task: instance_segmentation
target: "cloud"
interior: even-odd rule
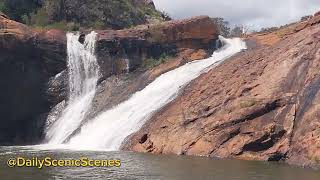
[[[314,14],[315,12],[320,11],[320,0],[250,0],[154,0],[156,7],[161,10],[165,11],[170,14],[173,18],[177,19],[186,18],[199,15],[208,15],[212,17],[222,17],[229,21],[232,24],[243,24],[256,29],[263,27],[267,27],[283,25],[292,22],[299,20],[302,16]]]

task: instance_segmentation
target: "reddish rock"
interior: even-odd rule
[[[162,74],[179,67],[191,61],[195,60],[195,54],[197,54],[196,58],[203,59],[207,58],[210,54],[206,53],[202,50],[185,49],[180,52],[179,51],[175,57],[170,57],[166,62],[146,71],[134,71],[128,74],[121,74],[116,76],[112,76],[108,78],[101,83],[98,88],[97,93],[93,101],[93,107],[89,115],[89,119],[93,118],[102,111],[109,109],[131,97],[132,94],[144,88]]]
[[[45,116],[52,104],[47,96],[47,84],[50,78],[64,69],[66,62],[65,44],[61,43],[60,39],[56,41],[46,32],[39,32],[35,31],[23,24],[11,20],[1,14],[0,19],[0,74],[1,80],[0,87],[2,90],[0,94],[1,103],[0,107],[1,109],[0,116],[2,117],[0,131],[0,144],[32,144],[41,139],[43,126],[45,120]]]
[[[151,41],[157,41],[165,43],[176,43],[179,48],[194,48],[199,49],[199,47],[205,47],[209,48],[218,37],[218,31],[215,24],[209,17],[205,16],[201,16],[185,20],[173,21],[166,22],[159,25],[151,26],[149,31],[152,36]]]
[[[316,16],[312,18],[309,22],[310,26],[311,25],[319,24],[320,22],[320,16]]]
[[[209,17],[205,16],[201,16],[193,18],[184,20],[175,20],[156,24],[142,25],[132,29],[118,30],[108,30],[104,31],[102,30],[98,31],[99,35],[99,41],[107,41],[114,40],[119,42],[123,41],[127,39],[136,40],[140,40],[150,44],[173,44],[179,48],[188,48],[199,49],[203,47],[207,48],[211,48],[212,43],[218,38],[218,31],[215,24]]]
[[[296,32],[300,31],[304,29],[308,26],[308,22],[306,21],[304,22],[302,22],[297,25],[295,29]]]
[[[3,49],[7,49],[14,48],[20,42],[18,41],[25,42],[34,35],[32,31],[26,26],[20,23],[13,21],[9,19],[4,15],[1,14],[0,19],[0,47]]]
[[[320,11],[316,13],[315,14],[309,21],[308,24],[312,26],[316,24],[319,24],[320,22]]]
[[[218,38],[218,32],[215,24],[209,17],[205,16],[198,17],[185,20],[171,21],[155,24],[142,25],[131,29],[117,30],[102,30],[98,31],[98,43],[97,47],[98,51],[99,63],[103,70],[104,77],[108,77],[112,74],[118,74],[126,71],[126,66],[123,66],[123,61],[127,58],[130,62],[130,70],[134,70],[141,67],[143,61],[149,58],[158,59],[163,53],[174,56],[181,49],[202,49],[210,52],[214,49],[216,41]]]
[[[44,31],[40,32],[38,36],[42,38],[42,39],[46,39],[47,41],[60,43],[62,44],[66,44],[66,33],[63,31],[55,29],[51,29],[47,31]]]
[[[49,57],[42,57],[43,60],[48,60],[50,57],[50,62],[58,62],[57,65],[61,67],[57,68],[51,64],[46,67],[48,68],[57,69],[51,73],[56,73],[64,69],[64,67],[66,56],[66,37],[64,32],[58,30],[40,31],[32,29],[25,25],[9,19],[5,16],[0,16],[0,47],[3,51],[5,49],[13,54],[17,53],[21,51],[25,52],[27,48],[28,49],[36,52],[29,51],[28,53],[34,53],[40,56],[51,56]]]
[[[9,17],[0,11],[0,17],[3,17],[9,19]]]
[[[219,66],[204,74],[187,86],[177,99],[155,114],[147,124],[138,132],[131,136],[129,143],[124,145],[123,149],[143,152],[149,152],[159,154],[179,154],[242,159],[248,160],[283,161],[292,164],[311,166],[317,166],[320,162],[320,108],[317,104],[320,99],[320,59],[319,52],[320,46],[318,37],[320,26],[306,27],[298,32],[294,32],[294,26],[271,33],[272,37],[277,35],[277,41],[263,44],[258,42],[269,37],[270,33],[261,36],[257,41],[260,45],[227,60]]]
[[[65,32],[58,30],[46,30],[32,29],[25,25],[11,20],[4,15],[0,13],[0,73],[1,81],[0,88],[4,90],[0,95],[1,103],[1,116],[3,120],[0,130],[0,144],[31,144],[37,142],[41,139],[43,127],[47,114],[52,107],[66,98],[66,93],[65,93],[67,81],[66,64],[66,37]],[[195,58],[206,57],[212,49],[211,43],[214,44],[217,37],[217,33],[214,26],[208,17],[199,17],[193,19],[181,21],[173,21],[166,23],[155,25],[145,25],[130,29],[115,31],[117,30],[98,31],[97,55],[100,66],[103,73],[102,80],[107,78],[112,75],[127,72],[127,61],[130,61],[130,71],[137,69],[143,69],[143,61],[149,58],[158,58],[164,53],[173,55],[169,63],[165,64],[146,72],[142,71],[135,72],[130,80],[132,82],[120,85],[116,81],[114,91],[108,89],[112,97],[109,104],[104,101],[108,95],[102,93],[95,98],[96,112],[106,107],[115,105],[111,102],[118,103],[145,86],[158,76],[189,61],[190,54],[196,51],[200,51]],[[55,75],[62,71],[64,71],[58,79],[54,79]],[[193,25],[199,27],[196,31],[191,30]],[[140,79],[133,79],[136,77]]]

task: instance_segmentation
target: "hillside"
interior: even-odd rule
[[[40,28],[56,28],[68,30],[76,30],[83,28],[106,29],[106,28],[113,29],[120,29],[152,22],[160,22],[168,19],[168,17],[162,13],[156,10],[152,1],[144,0],[88,0],[86,1],[78,0],[6,0],[0,0],[0,11],[2,11],[14,20]]]

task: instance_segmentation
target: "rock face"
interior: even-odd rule
[[[144,88],[162,74],[181,66],[191,61],[196,60],[208,58],[210,54],[205,51],[201,49],[199,50],[189,49],[185,49],[178,52],[176,56],[171,58],[167,59],[167,62],[146,71],[137,70],[130,73],[119,74],[115,76],[111,76],[102,81],[99,85],[97,89],[97,93],[93,101],[93,107],[89,115],[88,114],[88,119],[91,119],[101,112],[101,111],[109,109],[118,104],[130,98],[132,94]]]
[[[215,25],[208,16],[201,16],[186,20],[164,22],[159,24],[142,25],[135,28],[115,31],[114,30],[98,31],[98,39],[97,50],[98,60],[103,73],[104,77],[108,77],[112,74],[119,74],[127,71],[127,63],[129,63],[130,71],[135,70],[142,66],[144,61],[149,58],[157,58],[164,54],[171,55],[173,56],[182,49],[203,49],[212,52],[215,46],[218,35]]]
[[[122,30],[114,30],[98,31],[97,54],[98,62],[100,67],[101,75],[100,83],[98,87],[97,93],[93,101],[93,107],[86,119],[91,119],[100,112],[120,103],[128,99],[134,93],[142,89],[152,82],[155,78],[164,73],[180,66],[190,61],[207,58],[217,46],[218,33],[215,26],[209,17],[203,16],[186,20],[170,21],[155,25],[143,25],[135,28]],[[66,94],[65,92],[67,83],[66,72],[63,73],[50,81],[50,90],[55,103],[63,101]],[[166,60],[167,62],[151,69],[145,69],[144,62],[150,58],[156,59],[163,54],[170,55]],[[191,29],[194,26],[198,27],[198,30]]]
[[[131,29],[117,30],[98,30],[97,49],[97,57],[101,72],[100,83],[113,75],[119,75],[125,73],[139,71],[144,72],[144,62],[150,58],[157,59],[164,54],[176,57],[170,59],[180,59],[186,52],[191,50],[192,51],[187,53],[194,56],[193,51],[203,50],[199,57],[191,57],[193,60],[208,56],[215,49],[218,37],[218,33],[214,24],[208,16],[201,16],[186,20],[172,21],[165,22],[158,24],[154,24],[142,25]],[[67,81],[65,71],[61,79],[61,77],[55,80],[53,78],[50,83],[49,93],[55,103],[58,103],[65,99]],[[89,32],[83,32],[84,36]]]
[[[203,75],[194,81],[181,93],[180,97],[157,113],[150,120],[140,131],[133,135],[122,148],[133,151],[169,154],[196,155],[215,157],[244,159],[248,160],[283,161],[288,163],[309,166],[316,166],[320,164],[320,109],[317,103],[320,99],[320,26],[317,20],[320,16],[315,16],[301,29],[302,22],[268,34],[259,34],[248,37],[250,49],[231,58],[218,67]]]
[[[0,15],[0,22],[0,83],[1,92],[0,95],[1,102],[0,109],[1,122],[0,133],[0,144],[10,144],[14,142],[21,144],[24,143],[30,143],[40,139],[42,126],[41,121],[41,114],[46,113],[50,106],[46,93],[48,79],[64,69],[65,67],[65,51],[60,51],[66,47],[56,41],[62,41],[52,38],[54,33],[55,38],[59,32],[50,31],[48,32],[36,32],[24,25],[7,19],[5,15]]]
[[[98,30],[97,49],[97,56],[101,74],[100,83],[113,75],[118,75],[130,72],[133,72],[132,76],[142,80],[144,83],[135,83],[134,88],[127,87],[133,91],[130,91],[123,87],[118,89],[114,83],[114,87],[120,95],[122,90],[126,91],[126,97],[143,87],[156,77],[145,73],[145,69],[144,65],[145,61],[151,58],[156,59],[165,54],[171,56],[169,66],[161,69],[171,69],[181,65],[189,59],[193,60],[206,58],[215,49],[218,37],[218,33],[214,24],[208,16],[201,16],[185,20],[163,22],[159,24],[154,24],[142,25],[131,29],[117,30]],[[49,99],[53,104],[57,104],[66,98],[67,73],[65,70],[61,75],[51,79],[49,83]],[[100,97],[97,104],[99,111],[108,106],[108,103]],[[126,98],[117,98],[114,93],[112,97],[109,98],[121,100]],[[159,70],[159,72],[165,72],[168,70]],[[134,83],[137,80],[130,78]],[[83,37],[84,35],[89,32],[84,32]],[[115,103],[120,101],[111,101]],[[103,98],[107,98],[104,94]],[[61,41],[62,44],[66,42]],[[161,75],[156,73],[153,74]]]
[[[0,11],[0,16],[4,18],[8,18],[9,17]]]
[[[0,16],[0,66],[1,108],[0,114],[2,118],[0,130],[0,144],[31,144],[39,141],[42,135],[46,117],[51,108],[65,100],[67,95],[66,93],[68,76],[66,69],[66,37],[65,32],[57,30],[40,31],[32,29],[20,23],[8,19],[7,16],[1,13]],[[187,62],[186,57],[199,51],[200,53],[190,59],[195,59],[207,56],[207,53],[212,51],[211,45],[214,44],[218,36],[214,25],[208,17],[200,17],[183,21],[173,21],[157,25],[161,30],[154,32],[156,25],[146,25],[131,29],[98,31],[97,54],[99,63],[102,70],[102,76],[100,82],[114,75],[124,74],[133,71],[125,86],[116,86],[115,90],[119,87],[118,96],[123,92],[127,92],[125,97],[142,88],[158,75],[182,64]],[[156,58],[164,54],[162,53],[175,55],[167,66],[161,67],[156,72],[152,70],[145,72],[146,70],[143,66],[143,61],[149,58]],[[96,112],[113,105],[102,100],[110,96],[104,95],[97,95]],[[115,99],[111,102],[117,103],[124,99],[112,94]],[[139,85],[135,84],[137,76],[144,80]],[[201,29],[197,31],[192,31],[191,26],[197,26]],[[128,84],[133,84],[131,90],[126,90]],[[107,87],[100,85],[102,89]]]

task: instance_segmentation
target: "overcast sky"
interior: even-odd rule
[[[301,16],[313,14],[317,11],[320,11],[320,0],[153,0],[157,8],[165,11],[171,15],[175,19],[179,19],[199,15],[208,15],[212,17],[222,17],[229,21],[232,25],[239,24],[243,24],[254,29],[258,29],[262,27],[268,27],[282,25],[299,20]]]

